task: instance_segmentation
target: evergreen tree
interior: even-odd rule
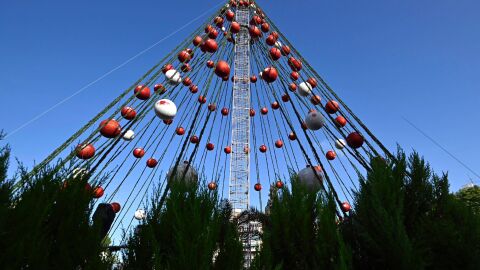
[[[467,206],[471,207],[476,214],[480,215],[480,186],[476,185],[472,185],[461,189],[455,194],[457,198],[466,204]]]

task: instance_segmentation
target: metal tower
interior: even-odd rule
[[[250,48],[250,36],[248,30],[248,25],[250,17],[250,7],[239,6],[237,10],[236,15],[236,20],[241,26],[240,32],[236,35],[234,57],[234,73],[232,111],[232,135],[231,139],[232,151],[230,162],[229,200],[236,215],[249,208],[249,192],[250,164],[249,160],[250,120],[249,112],[250,112]]]

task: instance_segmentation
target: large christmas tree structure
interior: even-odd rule
[[[292,172],[298,172],[300,181],[310,188],[331,192],[338,206],[337,216],[349,215],[351,191],[357,189],[356,176],[369,170],[369,159],[373,157],[390,157],[389,152],[307,62],[254,1],[230,1],[211,16],[169,54],[162,59],[116,98],[31,171],[35,174],[47,165],[55,164],[57,170],[76,177],[86,177],[100,203],[112,204],[116,217],[109,231],[110,236],[122,228],[129,230],[134,219],[134,214],[157,182],[162,186],[164,197],[168,195],[170,181],[204,181],[208,188],[229,199],[236,215],[252,206],[251,192],[260,199],[253,205],[262,208],[262,192],[268,193],[271,185],[281,187]],[[142,212],[137,211],[135,217],[142,219]],[[18,181],[17,188],[26,183]],[[62,162],[54,163],[59,157]]]

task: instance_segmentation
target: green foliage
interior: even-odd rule
[[[475,186],[463,188],[456,193],[456,197],[460,200],[464,202],[468,207],[471,207],[476,214],[480,214],[480,186],[474,185]]]
[[[292,192],[285,187],[278,193],[273,193],[270,198],[271,202],[269,212],[265,219],[263,226],[262,245],[260,252],[253,262],[252,269],[349,269],[350,261],[350,253],[343,240],[336,223],[335,204],[331,196],[310,191],[301,185],[294,176],[292,182]]]
[[[209,191],[194,184],[188,184],[188,181],[172,181],[171,191],[165,202],[165,207],[158,207],[160,195],[159,191],[152,200],[150,209],[145,222],[137,227],[128,240],[128,248],[124,252],[123,257],[125,269],[242,269],[243,262],[242,247],[238,238],[236,225],[230,221],[232,209],[226,202],[219,202],[216,193]]]

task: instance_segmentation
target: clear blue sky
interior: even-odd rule
[[[324,0],[294,1],[278,0],[272,1],[260,0],[259,2],[281,30],[355,112],[390,149],[395,149],[397,143],[407,150],[416,149],[429,160],[436,171],[449,171],[452,190],[456,190],[471,177],[479,184],[479,180],[405,122],[401,116],[408,118],[476,171],[480,171],[479,145],[476,141],[480,128],[478,124],[480,95],[480,2],[473,0],[396,0],[340,1]],[[147,47],[160,40],[221,1],[58,1],[14,1],[0,0],[0,101],[1,128],[8,132],[15,129]],[[41,160],[114,98],[193,30],[191,25],[34,122],[6,139],[13,149],[13,155],[28,165]]]

